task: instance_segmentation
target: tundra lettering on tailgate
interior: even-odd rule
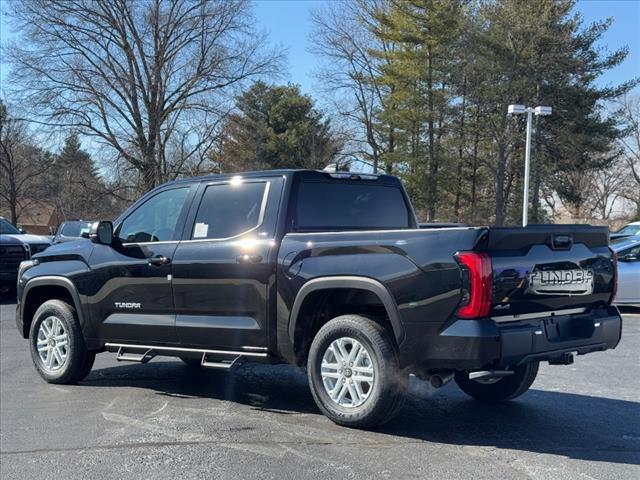
[[[532,272],[528,274],[528,284],[527,293],[531,293],[541,295],[552,295],[556,294],[575,295],[589,295],[593,293],[594,283],[594,274],[592,270],[574,269],[570,270],[541,270]]]

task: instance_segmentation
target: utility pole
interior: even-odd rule
[[[508,113],[512,115],[527,114],[526,140],[525,157],[524,187],[523,200],[522,226],[526,227],[528,223],[529,191],[530,163],[530,157],[533,115],[550,115],[552,112],[552,107],[547,106],[527,107],[523,105],[516,104],[508,105]]]

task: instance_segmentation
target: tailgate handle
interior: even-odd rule
[[[567,250],[571,248],[573,244],[572,236],[568,235],[552,235],[551,246],[553,250]]]

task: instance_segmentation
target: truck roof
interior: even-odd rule
[[[272,176],[280,176],[291,177],[296,174],[300,174],[321,175],[336,178],[352,179],[381,180],[385,183],[395,183],[400,182],[398,178],[394,176],[361,172],[350,172],[338,171],[334,172],[321,170],[309,169],[275,169],[269,170],[213,174],[177,179],[162,185],[178,183],[183,183],[207,181],[223,180],[236,177],[249,178]]]

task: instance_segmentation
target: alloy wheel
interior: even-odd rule
[[[352,408],[361,406],[367,399],[372,392],[375,380],[375,371],[373,362],[370,354],[366,347],[356,339],[349,337],[342,337],[333,341],[326,350],[323,356],[321,366],[321,376],[325,390],[331,400],[342,407]]]
[[[43,366],[47,371],[52,372],[57,371],[63,367],[67,360],[69,345],[68,333],[62,320],[54,316],[49,316],[43,320],[38,329],[37,342],[37,348],[38,354]]]

